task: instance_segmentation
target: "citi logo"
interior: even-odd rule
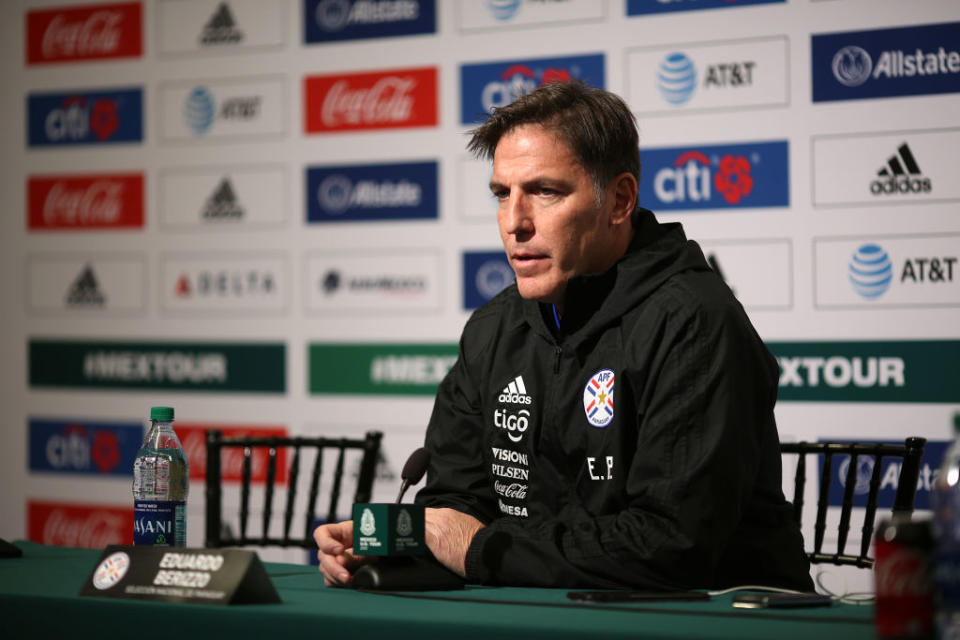
[[[572,80],[572,75],[568,69],[549,67],[539,73],[535,72],[531,67],[524,64],[515,64],[503,71],[499,81],[490,82],[482,89],[481,100],[485,111],[490,112],[493,108],[506,106],[515,100],[533,91],[539,86],[555,82],[568,82]]]
[[[905,142],[897,148],[897,153],[889,158],[886,165],[877,172],[877,179],[871,182],[870,189],[871,193],[876,196],[892,195],[900,193],[929,193],[932,189],[932,184],[930,179],[923,176],[920,168],[908,144]]]
[[[509,383],[502,391],[498,398],[498,402],[512,404],[521,404],[528,405],[532,404],[532,399],[527,393],[522,376],[517,376],[514,380]]]
[[[744,156],[728,154],[712,159],[700,151],[692,150],[683,153],[676,158],[672,167],[665,167],[657,172],[654,179],[654,189],[658,198],[665,203],[681,203],[689,201],[694,203],[709,202],[713,197],[713,189],[720,193],[727,203],[733,205],[738,204],[753,191],[754,182],[751,172],[753,163]]]

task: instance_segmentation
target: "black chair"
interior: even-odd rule
[[[812,563],[828,563],[868,568],[873,566],[874,560],[867,555],[873,534],[883,460],[886,456],[903,458],[894,504],[892,510],[893,515],[909,519],[913,511],[921,460],[926,441],[923,437],[907,438],[904,445],[823,442],[819,443],[780,443],[781,454],[798,454],[793,500],[795,520],[800,524],[803,505],[807,454],[824,455],[820,479],[816,521],[814,527],[814,551],[806,553]],[[837,456],[850,456],[849,465],[846,473],[838,533],[837,549],[835,553],[823,552],[823,545],[831,482],[833,478],[833,458]],[[870,455],[874,460],[865,510],[859,554],[855,555],[845,553],[857,480],[858,458]]]
[[[369,502],[383,433],[375,431],[367,432],[364,439],[313,437],[246,437],[224,438],[219,430],[209,430],[206,435],[206,521],[205,546],[211,548],[231,546],[269,546],[315,548],[312,532],[323,466],[323,451],[338,450],[331,488],[327,521],[336,520],[347,449],[360,450],[361,456],[354,502]],[[222,508],[223,495],[221,465],[221,451],[227,448],[243,448],[242,475],[240,493],[239,536],[235,536],[223,525]],[[246,535],[250,511],[251,460],[253,448],[266,448],[268,458],[264,491],[261,535]],[[273,510],[274,487],[277,477],[277,452],[282,446],[293,449],[283,520],[283,537],[269,537],[268,532]],[[309,486],[309,495],[305,510],[305,524],[302,537],[291,537],[290,531],[296,510],[298,481],[300,472],[302,449],[316,450]]]

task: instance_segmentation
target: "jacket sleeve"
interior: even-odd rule
[[[469,372],[468,360],[472,360],[466,329],[460,343],[458,359],[439,386],[426,434],[425,445],[430,455],[425,486],[418,492],[415,502],[428,507],[450,507],[471,515],[486,524],[497,516],[482,454],[482,422],[478,389]]]
[[[570,497],[554,518],[534,524],[505,517],[492,522],[474,537],[465,560],[470,582],[557,587],[586,587],[690,588],[712,586],[723,552],[739,523],[752,496],[762,454],[779,456],[772,409],[776,394],[777,366],[736,302],[706,312],[701,306],[682,318],[663,319],[659,344],[646,380],[625,380],[636,397],[636,447],[626,478],[624,508],[616,513],[590,514],[571,486]]]

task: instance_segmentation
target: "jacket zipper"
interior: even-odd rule
[[[556,344],[555,349],[555,355],[553,371],[554,374],[558,374],[560,369],[560,363],[562,352],[562,347]]]

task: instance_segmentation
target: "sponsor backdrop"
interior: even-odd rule
[[[3,358],[0,537],[89,546],[131,541],[131,464],[151,405],[173,404],[191,463],[188,541],[199,546],[203,530],[203,431],[216,426],[231,433],[353,435],[377,428],[386,434],[375,498],[392,499],[404,458],[421,442],[436,386],[456,357],[458,336],[468,314],[514,280],[499,247],[487,164],[467,156],[464,133],[488,111],[545,82],[577,79],[622,94],[640,121],[643,170],[640,200],[666,221],[681,221],[737,295],[782,367],[778,419],[782,440],[901,440],[910,434],[929,438],[917,504],[929,506],[929,487],[960,404],[960,128],[960,10],[952,1],[798,0],[93,0],[19,0],[1,5],[4,122],[0,259]],[[895,491],[897,466],[885,463],[884,500]],[[224,464],[234,488],[239,459]],[[301,551],[269,556],[303,561]]]

